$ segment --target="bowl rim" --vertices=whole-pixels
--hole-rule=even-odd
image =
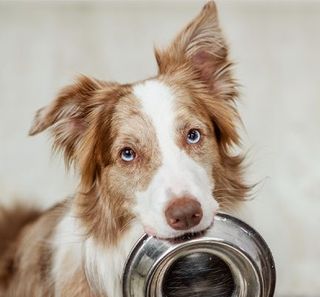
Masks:
[[[197,246],[201,245],[210,244],[212,248],[210,253],[216,254],[213,247],[222,246],[232,248],[243,257],[247,258],[248,262],[253,266],[261,280],[257,280],[263,291],[268,290],[266,294],[260,293],[260,296],[273,297],[276,285],[276,274],[275,263],[270,249],[266,242],[260,234],[248,224],[237,218],[225,213],[219,212],[215,217],[215,221],[223,222],[227,222],[226,226],[231,230],[235,226],[237,227],[237,231],[246,236],[246,240],[256,247],[257,249],[256,253],[263,256],[263,258],[259,259],[261,266],[267,270],[268,277],[267,288],[261,272],[251,254],[238,244],[227,238],[216,236],[220,232],[215,232],[215,227],[212,228],[212,231],[207,233],[200,237],[177,243],[174,243],[158,239],[152,236],[145,234],[138,240],[131,250],[125,263],[122,280],[123,296],[126,297],[131,297],[128,286],[131,286],[130,278],[134,271],[131,269],[126,269],[136,262],[142,264],[137,260],[137,256],[141,251],[142,253],[147,244],[159,242],[159,244],[163,249],[158,259],[157,257],[149,268],[144,284],[144,296],[149,297],[149,293],[148,288],[152,282],[152,278],[156,270],[158,269],[161,262],[170,260],[170,256],[187,248],[191,251],[190,253],[197,251]],[[225,258],[219,256],[222,260],[226,262]],[[189,248],[194,246],[194,249]]]

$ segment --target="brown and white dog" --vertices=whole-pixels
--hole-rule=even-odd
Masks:
[[[58,96],[50,105],[39,110],[30,131],[30,136],[50,128],[53,139],[53,148],[63,151],[67,165],[75,164],[80,174],[79,186],[74,197],[63,202],[41,214],[35,213],[21,217],[20,224],[18,213],[6,213],[2,210],[0,216],[2,243],[0,247],[0,296],[12,297],[17,296],[35,297],[52,296],[96,296],[121,297],[121,277],[126,258],[134,244],[145,232],[166,240],[173,240],[189,233],[197,234],[211,228],[216,210],[235,206],[245,198],[248,188],[243,182],[241,166],[242,158],[231,151],[240,142],[237,130],[238,115],[234,102],[237,97],[237,86],[232,76],[227,47],[219,27],[216,8],[214,2],[209,2],[195,19],[179,34],[168,48],[155,53],[159,71],[157,75],[152,78],[130,84],[121,84],[101,81],[87,77],[80,77],[76,83],[63,89]],[[12,226],[12,221],[16,221],[17,226]]]

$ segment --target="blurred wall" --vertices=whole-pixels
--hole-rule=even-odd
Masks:
[[[320,296],[320,235],[320,196],[320,79],[319,71],[320,61],[320,3],[316,1],[235,1],[218,1],[221,23],[231,47],[231,53],[236,63],[236,74],[242,86],[240,109],[246,129],[243,133],[244,146],[248,153],[248,176],[251,181],[260,183],[255,192],[255,199],[247,203],[239,215],[257,228],[269,243],[275,255],[278,271],[277,296]],[[123,82],[138,80],[155,74],[156,68],[153,56],[153,44],[164,46],[184,24],[199,12],[204,1],[87,1],[5,2],[1,1],[0,6],[0,198],[3,203],[11,203],[14,197],[22,197],[32,203],[46,207],[73,192],[76,179],[73,172],[66,176],[61,158],[50,157],[50,142],[46,134],[31,138],[26,136],[35,110],[48,103],[62,86],[71,82],[76,74],[82,73],[108,80],[117,80]]]

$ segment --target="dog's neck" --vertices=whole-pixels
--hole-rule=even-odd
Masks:
[[[57,227],[53,245],[56,249],[54,259],[53,276],[55,280],[61,279],[66,282],[74,276],[74,274],[80,270],[84,271],[86,278],[91,289],[99,296],[118,297],[122,296],[122,276],[126,260],[135,243],[144,234],[142,226],[133,220],[116,244],[112,245],[104,244],[93,236],[87,233],[81,225],[80,217],[77,217],[72,207]],[[60,285],[55,288],[57,294],[62,290],[62,285]]]

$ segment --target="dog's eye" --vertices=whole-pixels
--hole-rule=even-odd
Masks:
[[[124,161],[129,162],[134,160],[136,155],[135,154],[135,153],[131,148],[127,147],[121,150],[121,159]]]
[[[190,144],[195,144],[199,142],[201,137],[201,135],[199,131],[200,130],[195,129],[191,129],[188,133],[187,138],[187,142]]]

